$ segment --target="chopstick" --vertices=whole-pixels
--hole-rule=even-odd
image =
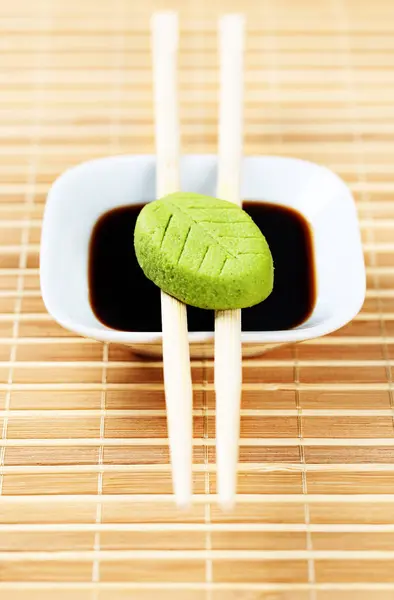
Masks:
[[[187,322],[186,305],[161,291],[161,302],[164,376],[168,431],[172,469],[173,487],[176,501],[179,506],[186,506],[190,503],[192,494],[192,406],[193,400]],[[157,162],[156,175],[156,192],[158,198],[180,189],[179,161],[180,145],[177,86],[178,16],[173,12],[154,13],[151,21],[154,87],[156,157]]]
[[[163,358],[165,390],[174,493],[178,505],[189,505],[192,493],[192,389],[186,306],[162,291],[161,296],[163,342]],[[226,507],[231,507],[235,500],[242,378],[241,310],[215,311],[215,365],[217,465],[219,502]],[[167,12],[154,14],[151,21],[154,81],[156,153],[157,157],[157,198],[180,189],[179,165],[180,141],[177,96],[177,70],[178,22],[176,13]],[[243,15],[226,15],[219,20],[220,50],[220,86],[219,153],[217,196],[240,205],[240,187],[242,140],[242,115],[244,20]]]
[[[229,509],[234,503],[236,491],[239,433],[240,429],[240,408],[242,380],[241,310],[215,311],[215,379],[216,401],[216,439],[217,487],[220,505]],[[241,205],[240,189],[243,118],[242,114],[243,94],[244,15],[230,14],[222,17],[219,21],[220,89],[219,140],[217,197]]]

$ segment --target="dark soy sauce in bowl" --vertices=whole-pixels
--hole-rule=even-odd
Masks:
[[[160,290],[146,278],[138,264],[135,256],[133,238],[135,224],[142,205],[131,205],[114,209],[102,215],[97,222],[91,236],[89,254],[89,291],[91,307],[98,320],[108,327],[123,331],[148,332],[161,331]],[[262,231],[269,244],[274,259],[274,287],[270,296],[263,302],[253,307],[242,310],[242,331],[267,331],[291,329],[303,323],[312,313],[316,298],[316,288],[312,234],[308,223],[302,215],[291,208],[263,202],[251,202],[245,201],[242,206]],[[214,312],[188,307],[188,331],[214,331]]]

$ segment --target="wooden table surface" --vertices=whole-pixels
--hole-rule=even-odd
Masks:
[[[394,407],[392,366],[394,358],[394,3],[389,0],[212,0],[163,2],[128,0],[13,0],[0,8],[0,491],[0,599],[5,600],[150,600],[349,600],[394,599]],[[184,152],[216,152],[217,85],[216,23],[219,13],[244,10],[247,16],[245,115],[245,153],[288,155],[319,162],[334,170],[347,182],[357,202],[367,265],[368,291],[363,310],[352,323],[330,336],[245,361],[244,372],[238,500],[235,512],[223,514],[215,504],[214,415],[211,361],[194,361],[195,406],[194,505],[190,512],[178,512],[172,500],[161,364],[139,358],[123,347],[82,339],[62,329],[46,314],[39,288],[39,244],[43,210],[49,186],[64,169],[90,158],[113,154],[154,152],[149,17],[154,9],[179,8],[181,21],[180,92]]]

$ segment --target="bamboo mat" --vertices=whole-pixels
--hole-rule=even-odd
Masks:
[[[394,4],[389,0],[275,0],[155,2],[151,0],[13,0],[0,10],[0,259],[0,599],[199,600],[357,600],[394,598],[394,407],[392,361],[394,357]],[[216,152],[217,79],[216,18],[223,10],[245,10],[248,19],[245,127],[246,153],[290,155],[326,164],[347,181],[357,201],[367,264],[368,290],[364,308],[355,321],[329,337],[271,352],[262,358],[245,360],[238,505],[233,513],[223,514],[215,504],[214,412],[211,361],[193,362],[195,391],[194,506],[190,512],[179,512],[172,502],[161,365],[132,355],[127,349],[79,338],[54,323],[44,309],[39,288],[39,245],[43,208],[50,183],[66,168],[96,156],[153,151],[152,98],[148,26],[152,9],[179,8],[182,21],[180,76],[183,143],[185,152]]]

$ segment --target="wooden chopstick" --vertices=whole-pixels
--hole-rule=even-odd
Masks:
[[[241,310],[216,311],[215,320],[215,379],[216,401],[216,440],[217,488],[220,504],[228,509],[234,503],[236,491],[242,377],[241,314]],[[244,15],[230,14],[222,17],[219,21],[220,85],[219,139],[218,175],[217,196],[241,206],[240,190],[243,116],[243,71]]]
[[[177,504],[184,506],[190,504],[192,493],[192,404],[193,400],[187,322],[186,306],[174,298],[162,292],[161,299],[164,376],[168,431],[172,468],[173,487]],[[179,161],[180,151],[180,139],[178,109],[177,87],[178,18],[176,13],[171,12],[154,13],[151,22],[154,83],[156,157],[157,161],[156,176],[156,189],[158,198],[180,189]]]

